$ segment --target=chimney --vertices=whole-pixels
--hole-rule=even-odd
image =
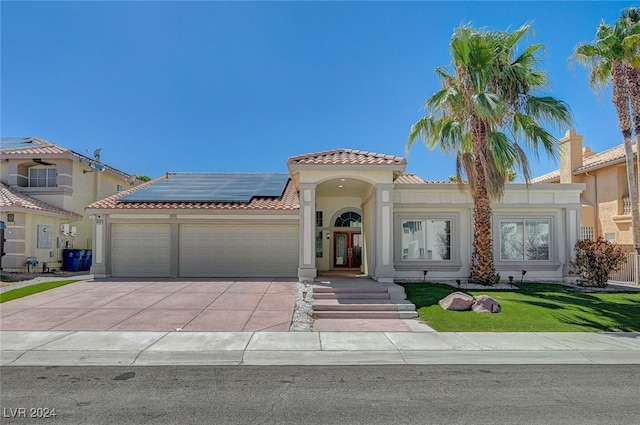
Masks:
[[[572,171],[583,165],[583,152],[582,147],[583,135],[578,135],[575,130],[571,129],[566,132],[564,137],[560,139],[560,183],[573,183],[573,176]]]

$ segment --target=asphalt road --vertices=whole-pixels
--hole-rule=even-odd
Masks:
[[[394,366],[269,366],[265,367],[239,366],[76,367],[4,367],[0,369],[1,412],[0,424],[282,424],[418,424],[640,424],[640,365],[452,365]]]

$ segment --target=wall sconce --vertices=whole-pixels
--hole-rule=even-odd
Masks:
[[[326,237],[327,240],[330,240],[330,232],[327,232]]]

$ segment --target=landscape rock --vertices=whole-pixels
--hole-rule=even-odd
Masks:
[[[461,311],[469,310],[472,306],[474,302],[474,298],[472,296],[462,292],[455,292],[440,300],[439,304],[442,308],[446,310]]]
[[[472,306],[472,310],[479,313],[497,313],[501,312],[501,308],[498,302],[494,299],[488,296],[484,295],[480,295],[475,298],[475,304]]]

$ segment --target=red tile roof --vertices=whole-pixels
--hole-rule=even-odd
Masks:
[[[24,138],[34,144],[33,146],[21,147],[12,147],[0,149],[3,157],[31,157],[35,156],[44,157],[57,157],[61,156],[70,158],[83,163],[88,166],[98,164],[95,160],[44,139],[36,137]],[[128,179],[130,175],[114,168],[101,163],[105,171],[109,171],[122,177]]]
[[[0,206],[3,211],[10,211],[27,210],[33,212],[50,213],[71,219],[78,220],[82,219],[82,215],[56,207],[43,201],[37,199],[23,193],[22,193],[14,188],[7,187],[4,183],[0,183]]]
[[[348,149],[338,149],[313,153],[290,157],[287,162],[289,165],[296,164],[326,164],[349,165],[371,165],[376,164],[383,165],[387,164],[392,165],[404,165],[408,162],[404,158],[392,155],[377,154],[372,152]]]
[[[575,175],[580,174],[588,171],[623,162],[625,161],[626,156],[624,144],[622,144],[583,159],[583,165],[571,171]],[[557,170],[538,177],[532,180],[532,183],[546,183],[559,181],[560,177],[560,172]],[[635,154],[635,144],[633,144],[633,150]]]
[[[401,174],[394,182],[394,183],[399,184],[423,184],[427,183],[427,181],[420,177],[414,174]]]
[[[233,202],[124,202],[119,202],[120,198],[135,191],[171,177],[168,175],[135,187],[90,204],[86,209],[142,210],[184,209],[189,210],[299,210],[299,198],[290,179],[281,197],[253,197],[249,203]]]

